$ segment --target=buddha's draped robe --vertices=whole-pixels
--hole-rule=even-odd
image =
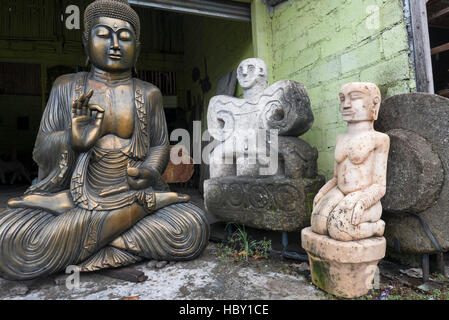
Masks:
[[[47,275],[63,270],[70,265],[78,265],[82,271],[91,271],[103,268],[124,266],[139,261],[143,258],[163,260],[186,260],[195,258],[206,245],[209,234],[209,227],[201,210],[190,203],[175,204],[162,208],[142,219],[110,244],[103,247],[98,246],[98,231],[110,211],[132,205],[144,191],[126,191],[116,195],[103,197],[99,195],[100,188],[109,187],[114,188],[126,184],[126,167],[144,167],[152,171],[153,185],[147,190],[168,191],[168,187],[160,177],[168,162],[169,148],[167,129],[160,91],[154,85],[133,78],[135,113],[135,128],[128,146],[120,150],[107,150],[94,147],[88,152],[77,154],[70,147],[71,106],[73,101],[86,91],[87,73],[64,75],[57,79],[52,89],[47,106],[44,112],[33,155],[39,167],[39,182],[28,189],[26,193],[52,194],[69,189],[75,207],[58,216],[43,209],[7,209],[0,213],[0,276],[8,279],[23,280]]]

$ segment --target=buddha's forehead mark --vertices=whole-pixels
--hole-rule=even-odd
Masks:
[[[104,26],[102,27],[107,27],[111,29],[115,32],[124,29],[131,31],[133,31],[133,29],[132,25],[128,22],[120,19],[105,17],[98,17],[93,24],[93,27]]]
[[[121,27],[117,25],[112,26],[105,24],[100,23],[96,25],[95,25],[93,29],[101,27],[112,31],[113,33],[118,34],[121,32],[127,31],[128,32],[132,32],[133,34],[133,30],[130,29],[126,27]]]

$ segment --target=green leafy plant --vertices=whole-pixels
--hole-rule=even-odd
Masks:
[[[449,280],[445,275],[438,273],[433,273],[431,276],[438,280],[438,281],[443,282],[449,282]]]
[[[233,225],[237,230],[231,235],[226,243],[222,243],[217,245],[222,259],[231,258],[237,261],[249,261],[249,259],[267,259],[272,248],[271,241],[264,238],[264,240],[251,240],[247,233],[245,227],[234,223],[230,223],[226,226]]]

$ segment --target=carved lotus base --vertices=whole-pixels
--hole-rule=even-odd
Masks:
[[[324,182],[324,177],[320,176],[314,179],[288,179],[284,177],[271,176],[257,178],[235,176],[209,179],[204,182],[204,198],[207,211],[223,222],[233,222],[260,229],[278,231],[298,231],[310,224],[313,198]]]
[[[327,236],[315,234],[310,227],[302,230],[301,235],[302,247],[307,251],[309,258],[309,262],[312,279],[313,284],[325,291],[339,297],[354,298],[362,296],[366,294],[373,288],[378,262],[385,256],[386,246],[386,239],[383,237],[377,237],[356,241],[351,241],[347,242],[337,241]]]

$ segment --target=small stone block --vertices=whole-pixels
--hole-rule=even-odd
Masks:
[[[102,271],[102,274],[109,277],[127,281],[138,283],[146,281],[148,278],[144,273],[135,269],[129,268],[121,268],[117,269],[110,269]]]
[[[11,295],[20,296],[25,295],[29,292],[29,288],[24,284],[20,283],[10,289],[10,293]]]
[[[152,260],[147,264],[147,268],[151,269],[155,269],[158,262],[157,260]]]
[[[156,264],[156,268],[159,269],[160,269],[166,266],[168,263],[167,261],[160,261]]]

